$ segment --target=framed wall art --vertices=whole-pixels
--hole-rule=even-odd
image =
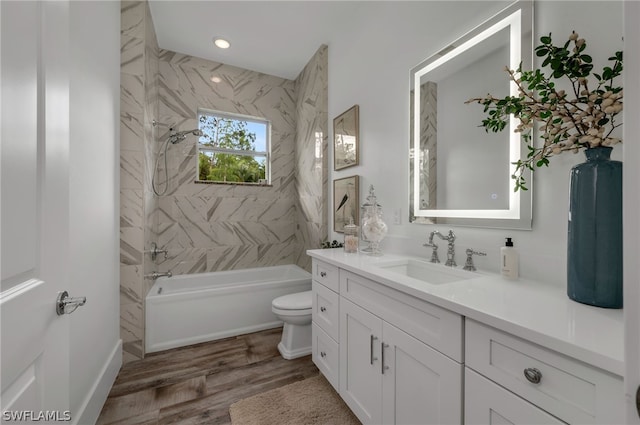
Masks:
[[[334,146],[334,170],[338,170],[353,166],[358,165],[359,161],[359,106],[355,105],[334,119],[333,124]]]
[[[344,233],[344,226],[349,223],[351,216],[355,225],[359,225],[359,176],[356,175],[348,177],[334,180],[333,193],[333,209],[334,231],[340,233]]]

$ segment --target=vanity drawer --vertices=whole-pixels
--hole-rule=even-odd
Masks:
[[[540,424],[553,424],[559,425],[566,424],[542,410],[468,368],[465,366],[465,383],[464,412],[465,424]]]
[[[571,423],[588,423],[595,424],[624,422],[624,391],[622,378],[609,373],[543,347],[471,320],[466,320],[466,365],[483,375],[562,420]]]
[[[463,335],[462,331],[463,325],[462,316],[363,277],[345,270],[340,270],[340,294],[351,301],[456,361],[462,364],[463,347],[462,349]]]
[[[336,292],[339,292],[339,271],[338,267],[317,260],[313,260],[313,279],[321,283],[330,289]]]
[[[339,347],[338,343],[326,334],[316,323],[312,323],[312,359],[314,363],[337,392],[339,390]]]
[[[339,338],[339,295],[314,280],[312,283],[312,292],[313,296],[312,303],[312,321],[320,327],[332,338],[337,341]]]

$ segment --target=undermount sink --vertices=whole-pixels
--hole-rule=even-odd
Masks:
[[[440,264],[436,264],[425,261],[414,259],[398,259],[376,264],[377,267],[402,275],[423,281],[427,283],[438,285],[462,280],[471,279],[477,276],[470,272],[458,269],[449,268]]]

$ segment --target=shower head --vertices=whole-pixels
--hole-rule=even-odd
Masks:
[[[171,133],[169,137],[169,141],[173,144],[177,144],[185,139],[187,135],[191,134],[195,136],[201,136],[203,135],[202,131],[198,129],[193,129],[195,130],[192,130],[176,132]]]

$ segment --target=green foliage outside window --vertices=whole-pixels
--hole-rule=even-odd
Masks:
[[[198,178],[204,181],[237,182],[257,182],[262,179],[266,179],[266,154],[256,151],[256,134],[250,131],[246,122],[237,119],[201,114],[199,118],[199,127],[203,132],[200,144]],[[202,139],[207,139],[204,143]]]

